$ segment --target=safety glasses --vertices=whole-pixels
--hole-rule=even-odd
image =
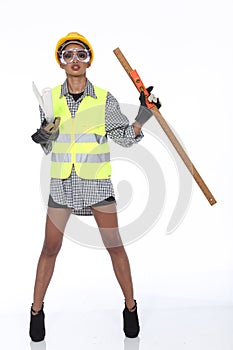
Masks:
[[[86,63],[90,61],[90,54],[88,50],[86,49],[80,49],[72,48],[74,49],[64,50],[59,55],[61,63],[66,64],[68,64],[73,63],[75,59],[79,61],[79,62]]]

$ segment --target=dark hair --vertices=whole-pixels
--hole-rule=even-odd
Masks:
[[[76,40],[68,40],[63,43],[62,44],[58,49],[58,53],[61,54],[61,50],[62,52],[64,48],[68,45],[72,43],[80,44],[86,48],[86,49],[90,51],[89,47],[84,43],[82,41]]]

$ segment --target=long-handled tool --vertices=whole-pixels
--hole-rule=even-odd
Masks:
[[[140,93],[142,90],[145,94],[147,107],[151,110],[153,114],[171,142],[182,159],[200,188],[207,199],[212,206],[217,202],[213,195],[196,169],[188,156],[180,143],[167,123],[159,111],[155,104],[148,99],[149,95],[150,95],[146,89],[138,74],[136,70],[133,70],[119,48],[117,48],[113,51],[116,56]]]

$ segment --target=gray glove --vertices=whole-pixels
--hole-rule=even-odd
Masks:
[[[150,119],[153,114],[148,108],[141,105],[139,108],[138,113],[135,119],[136,122],[141,126],[142,126]]]
[[[59,134],[59,131],[60,117],[56,117],[53,123],[48,123],[45,121],[42,125],[31,137],[34,142],[41,144],[41,145],[46,144],[50,141],[54,141],[58,138]]]
[[[142,126],[150,119],[153,114],[146,104],[145,95],[143,91],[142,92],[141,90],[139,99],[141,104],[142,105],[140,105],[138,113],[135,119],[135,121]],[[161,107],[161,104],[158,98],[156,100],[158,101],[154,102],[158,109]],[[153,90],[153,86],[151,86],[147,88],[148,93],[149,93]]]

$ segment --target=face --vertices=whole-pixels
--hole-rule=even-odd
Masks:
[[[85,61],[85,56],[81,51],[79,60],[75,55],[80,54],[74,50],[84,50],[83,46],[76,44],[71,44],[67,45],[64,49],[65,50],[71,50],[71,54],[68,53],[66,57],[64,58],[68,57],[67,58],[66,62],[69,64],[65,64],[61,62],[60,67],[65,70],[66,74],[72,76],[80,76],[85,75],[86,71],[86,69],[90,66],[89,62],[82,62],[83,59]],[[73,56],[74,53],[74,58]]]

